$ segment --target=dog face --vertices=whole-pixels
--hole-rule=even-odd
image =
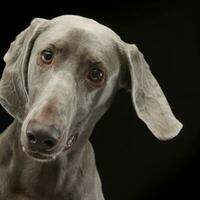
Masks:
[[[27,82],[29,97],[26,120],[24,120],[21,138],[22,144],[27,152],[38,157],[40,157],[32,152],[42,153],[42,157],[55,157],[63,151],[71,147],[73,142],[78,143],[75,145],[81,145],[79,141],[84,141],[88,139],[91,128],[107,109],[116,91],[119,87],[120,63],[115,44],[112,40],[112,36],[108,36],[109,31],[93,22],[87,23],[90,27],[86,26],[69,25],[68,19],[63,19],[63,21],[53,24],[36,39],[33,46],[29,61]],[[41,140],[38,135],[43,132],[43,144],[33,140]],[[31,146],[29,139],[33,139]],[[99,34],[95,33],[99,28]],[[54,141],[54,139],[58,141],[51,145]],[[48,131],[48,127],[51,127]]]
[[[115,94],[120,88],[128,86],[130,81],[133,103],[138,115],[147,125],[154,135],[160,139],[167,139],[175,136],[181,128],[181,124],[174,117],[165,97],[160,88],[157,82],[151,73],[148,65],[135,45],[130,45],[124,42],[110,29],[92,20],[76,16],[62,16],[51,20],[35,19],[27,29],[19,35],[11,46],[4,59],[7,64],[2,77],[0,85],[0,101],[7,111],[22,123],[21,137],[21,141],[24,151],[34,159],[41,161],[49,161],[55,158],[64,151],[78,152],[88,139],[92,130],[96,123],[109,107]],[[127,74],[129,74],[130,80],[126,80]]]

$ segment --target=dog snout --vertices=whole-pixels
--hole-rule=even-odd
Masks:
[[[26,132],[27,142],[30,149],[34,151],[47,151],[53,149],[59,141],[60,131],[57,129],[52,125],[47,125],[38,121],[32,121],[28,124]]]

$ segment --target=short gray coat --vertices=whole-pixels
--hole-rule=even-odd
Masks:
[[[104,200],[99,176],[96,167],[93,149],[90,143],[89,138],[96,123],[110,106],[117,91],[124,88],[131,92],[134,107],[138,116],[158,139],[165,140],[175,137],[183,126],[175,117],[159,85],[150,70],[142,54],[135,45],[123,42],[117,34],[107,27],[100,24],[93,20],[78,16],[66,15],[49,20],[37,18],[32,21],[29,27],[17,36],[4,57],[6,64],[0,83],[0,102],[7,112],[15,118],[14,122],[8,127],[0,137],[0,199],[13,200]],[[27,139],[27,127],[34,119],[47,126],[52,126],[59,130],[59,141],[55,148],[47,154],[39,152],[30,154]],[[104,75],[101,82],[97,84],[88,79],[88,74],[93,67],[100,69]],[[54,56],[52,62],[47,64],[41,61],[41,52],[47,49],[51,50]],[[66,144],[75,133],[77,137],[72,147],[66,150]]]

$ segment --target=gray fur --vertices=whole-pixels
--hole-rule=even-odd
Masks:
[[[110,106],[117,91],[122,88],[131,88],[133,103],[139,118],[143,120],[155,136],[162,140],[170,139],[178,134],[183,125],[175,118],[159,85],[151,73],[148,65],[135,45],[131,45],[122,41],[119,36],[110,29],[90,19],[77,16],[66,15],[49,20],[35,18],[26,30],[19,34],[4,57],[6,64],[0,83],[0,102],[7,112],[15,118],[14,122],[8,127],[0,137],[0,199],[11,200],[104,200],[99,176],[96,167],[93,149],[90,143],[89,138],[96,123]],[[59,141],[55,148],[50,151],[46,159],[37,158],[29,154],[26,134],[28,125],[34,120],[39,121],[42,125],[49,126],[54,125],[59,131]],[[96,65],[100,66],[106,74],[105,82],[99,87],[92,85],[85,77],[90,67]],[[38,62],[40,52],[47,48],[53,48],[55,53],[54,62],[49,68]],[[70,149],[64,150],[69,139],[75,132],[78,138]],[[131,86],[126,78],[128,73],[131,78]],[[38,150],[38,154],[44,155]]]

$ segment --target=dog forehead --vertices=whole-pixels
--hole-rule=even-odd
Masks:
[[[61,27],[66,30],[69,29],[78,28],[92,33],[97,34],[104,36],[108,35],[107,36],[115,38],[119,38],[119,36],[112,30],[106,26],[103,25],[92,19],[87,18],[79,16],[73,15],[64,15],[52,19],[51,22]]]
[[[86,44],[102,45],[108,47],[108,45],[112,45],[113,41],[119,39],[119,36],[113,31],[109,28],[91,19],[86,18],[77,16],[65,15],[67,16],[63,16],[55,18],[51,20],[50,21],[50,25],[48,29],[43,33],[41,35],[39,40],[41,44],[42,43],[48,42],[50,43],[57,44],[60,46],[64,47],[64,46],[66,42],[69,46],[72,42],[73,47],[76,44],[74,43],[81,44],[79,43]]]

